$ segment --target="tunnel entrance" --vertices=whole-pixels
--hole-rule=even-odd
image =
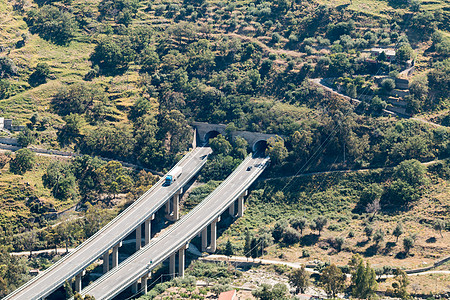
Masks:
[[[209,132],[205,134],[205,139],[203,140],[207,143],[209,143],[209,140],[216,137],[221,134],[221,133],[215,130],[211,131],[209,131]]]
[[[259,152],[264,153],[267,147],[267,141],[265,140],[260,140],[255,143],[254,144],[252,149],[254,153],[255,153]]]

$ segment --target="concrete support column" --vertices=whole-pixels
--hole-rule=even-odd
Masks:
[[[119,243],[113,247],[112,254],[112,268],[113,268],[117,267],[119,262],[118,257],[118,248],[122,246],[122,242]]]
[[[76,292],[80,292],[82,288],[82,272],[78,274],[75,277],[75,290]]]
[[[244,213],[245,208],[244,205],[244,196],[248,195],[247,194],[247,191],[246,191],[238,197],[238,217],[242,217]]]
[[[138,289],[138,281],[136,281],[132,284],[131,289],[132,293],[135,294],[137,293]]]
[[[188,247],[188,244],[179,249],[179,253],[178,258],[179,256],[178,268],[178,272],[180,277],[184,277],[185,265],[185,249],[189,248]]]
[[[217,222],[221,221],[220,220],[220,217],[216,219],[211,223],[211,238],[209,251],[210,253],[214,253],[216,251],[217,245],[216,247],[217,231]]]
[[[202,231],[201,236],[202,240],[201,251],[203,252],[207,250],[207,241],[208,237],[207,236],[207,229],[209,228],[205,227]]]
[[[175,260],[176,252],[172,254],[169,259],[169,272],[172,278],[176,277],[175,276]]]
[[[103,254],[103,273],[107,273],[109,270],[109,250],[107,251]]]
[[[235,215],[235,201],[233,201],[231,205],[229,207],[229,213],[233,218]]]
[[[141,240],[142,236],[141,235],[142,231],[141,229],[141,225],[140,223],[136,229],[136,251],[140,250],[141,246]]]
[[[170,216],[171,212],[170,205],[171,200],[170,199],[166,202],[165,207],[165,212],[166,216]]]
[[[180,211],[179,206],[179,202],[180,194],[178,191],[177,194],[176,192],[172,198],[173,204],[173,211],[172,220],[176,221],[177,220],[179,219]]]
[[[147,288],[147,284],[148,276],[147,274],[141,277],[141,286],[142,294],[146,294],[148,292]]]
[[[145,245],[149,244],[151,237],[151,222],[155,217],[154,213],[152,216],[145,221],[144,226],[145,227],[144,231],[145,241]]]

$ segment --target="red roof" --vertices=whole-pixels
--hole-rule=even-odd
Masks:
[[[236,290],[229,290],[231,291],[223,292],[219,295],[218,300],[234,300],[236,296]]]

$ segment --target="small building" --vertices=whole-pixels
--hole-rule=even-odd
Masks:
[[[396,52],[395,50],[391,49],[375,48],[373,48],[369,51],[371,52],[371,56],[376,57],[382,53],[384,52],[387,60],[395,60]]]
[[[231,290],[229,291],[223,292],[219,294],[218,300],[237,300],[237,295],[236,290]]]

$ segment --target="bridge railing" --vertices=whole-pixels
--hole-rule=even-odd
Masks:
[[[216,209],[209,215],[205,218],[203,222],[194,227],[189,234],[181,239],[169,249],[160,253],[157,257],[151,257],[152,261],[151,265],[136,265],[134,269],[136,271],[128,277],[131,279],[126,283],[120,284],[119,282],[109,289],[107,294],[102,295],[102,299],[109,299],[117,295],[122,290],[146,274],[191,240],[198,234],[209,224],[220,216],[238,196],[245,192],[256,179],[263,172],[267,165],[268,157],[266,157],[256,172],[247,180],[245,184],[241,186],[231,194],[227,196],[225,201],[222,202],[221,206]],[[218,196],[223,189],[227,188],[228,183],[234,179],[239,173],[246,169],[245,164],[253,158],[250,154],[231,175],[223,182],[197,206],[184,216],[159,237],[151,240],[149,244],[123,262],[116,268],[107,273],[82,291],[81,295],[85,295],[120,271],[128,265],[133,264],[135,259],[151,248],[157,246],[158,243],[174,233],[174,231],[183,226],[188,221],[190,217],[194,215],[209,203],[214,197]]]
[[[127,208],[112,220],[84,242],[77,247],[43,272],[17,289],[4,298],[6,300],[11,299],[29,286],[40,280],[51,272],[60,265],[75,256],[79,250],[83,248],[104,233],[116,222],[135,208],[144,199],[153,192],[155,188],[163,184],[165,179],[162,176],[161,179]],[[145,217],[137,220],[131,225],[129,227],[127,231],[113,239],[98,251],[97,255],[84,265],[79,265],[68,272],[66,278],[55,278],[55,279],[52,285],[45,289],[45,293],[39,297],[44,298],[54,291],[55,289],[63,284],[65,280],[72,278],[78,274],[102,255],[107,250],[111,248],[133,231],[139,224],[143,222],[160,208],[172,195],[166,195],[158,204],[155,208],[147,213]],[[200,148],[195,148],[185,155],[171,170],[180,165],[195,153]],[[205,158],[194,170],[194,175],[206,162]]]

